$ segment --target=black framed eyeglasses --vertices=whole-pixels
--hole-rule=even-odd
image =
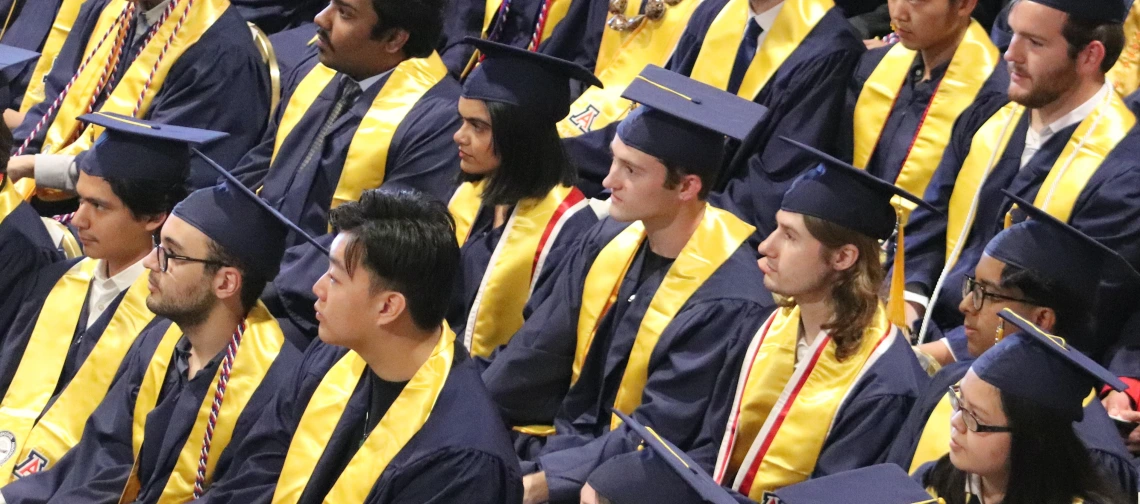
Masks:
[[[994,293],[987,290],[985,285],[977,281],[975,277],[970,276],[966,276],[962,286],[962,298],[972,295],[972,306],[975,311],[981,310],[987,298],[1032,304],[1039,304],[1033,300]]]
[[[195,258],[174,254],[160,244],[155,242],[154,247],[157,252],[160,271],[165,274],[168,270],[168,264],[171,259],[189,262],[193,262],[222,267],[231,266],[223,262],[214,260]]]
[[[982,424],[971,411],[961,409],[960,388],[957,384],[949,386],[949,399],[952,410],[956,413],[961,411],[963,420],[968,430],[977,433],[1007,433],[1012,431],[1008,426],[993,426]]]

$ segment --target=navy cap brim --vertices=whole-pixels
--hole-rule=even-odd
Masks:
[[[604,87],[603,83],[588,69],[577,64],[545,54],[532,51],[475,37],[467,36],[462,41],[473,46],[488,57],[505,56],[522,58],[531,63],[537,65],[554,74],[561,75],[574,80],[600,88]]]
[[[1001,318],[1017,327],[1021,334],[1035,341],[1054,355],[1097,382],[1107,385],[1117,391],[1125,391],[1128,387],[1122,380],[1089,357],[1067,343],[1063,338],[1047,333],[1031,322],[1025,319],[1008,308],[998,313]]]
[[[147,137],[159,140],[183,143],[190,145],[203,145],[227,137],[228,133],[217,131],[150,122],[123,115],[100,112],[82,115],[78,118],[80,121],[105,127],[109,130]]]
[[[830,503],[859,504],[899,504],[934,503],[939,501],[930,496],[921,485],[910,477],[902,468],[895,464],[886,463],[840,472],[826,476],[815,478],[771,492],[775,499],[763,502],[774,504],[807,504]]]
[[[4,44],[0,44],[0,70],[36,59],[40,56],[40,53]]]
[[[647,447],[652,450],[683,480],[707,502],[711,504],[738,504],[735,499],[683,451],[662,438],[654,432],[622,412],[613,409],[613,414],[617,416],[644,441]]]
[[[647,65],[624,91],[622,97],[660,111],[703,128],[741,141],[752,131],[767,114],[767,109],[761,105],[655,65]]]
[[[779,139],[814,156],[821,163],[825,164],[828,168],[839,169],[859,182],[881,193],[889,193],[894,196],[898,196],[928,210],[939,213],[938,209],[918,196],[898,187],[892,183],[879,178],[866,171],[832,156],[818,149],[785,136],[780,136]]]
[[[203,160],[238,190],[253,201],[264,210],[313,246],[327,256],[330,255],[330,251],[309,234],[275,209],[253,191],[244,185],[228,171],[197,149],[191,147],[191,152],[199,157]]]

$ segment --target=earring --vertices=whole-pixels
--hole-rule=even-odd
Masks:
[[[1000,320],[995,334],[995,343],[1000,342],[1004,337],[1004,320]]]

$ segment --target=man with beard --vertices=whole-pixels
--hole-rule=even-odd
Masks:
[[[278,325],[258,298],[265,282],[276,274],[289,227],[280,214],[235,180],[194,192],[174,208],[151,252],[144,259],[150,274],[146,307],[169,320],[158,321],[138,337],[118,371],[113,387],[88,420],[77,446],[47,470],[8,485],[2,492],[7,502],[184,502],[200,497],[229,466],[233,454],[227,447],[241,439],[290,373],[294,373],[301,356],[285,340]],[[155,126],[133,120],[133,128],[147,129]]]
[[[151,250],[153,237],[176,203],[185,196],[185,178],[189,168],[190,151],[185,142],[165,136],[179,130],[168,127],[157,134],[125,130],[130,125],[113,116],[94,114],[82,117],[86,121],[107,126],[108,131],[95,148],[78,157],[80,206],[71,222],[88,257],[52,264],[31,278],[27,297],[0,340],[0,450],[0,487],[15,478],[34,473],[56,463],[78,438],[84,423],[112,384],[112,377],[137,335],[155,318],[145,305],[148,290],[143,260]],[[202,143],[224,135],[211,133],[191,139]]]
[[[1023,0],[1014,5],[1008,18],[1014,35],[1005,57],[1012,78],[1008,91],[1009,102],[996,111],[993,105],[979,103],[960,117],[924,198],[944,214],[921,209],[915,211],[906,230],[906,277],[915,320],[926,311],[921,333],[932,339],[947,331],[948,339],[921,347],[942,363],[954,359],[949,349],[965,341],[961,315],[956,308],[962,299],[958,288],[977,263],[987,242],[1007,224],[1011,204],[999,193],[1003,188],[1117,251],[1133,264],[1140,262],[1140,251],[1135,246],[1140,236],[1140,173],[1135,160],[1136,137],[1126,136],[1136,120],[1103,76],[1121,53],[1123,41],[1122,25],[1128,7],[1119,0]],[[1097,357],[1116,339],[1114,333],[1130,310],[1121,309],[1114,293],[1120,286],[1102,284],[1096,316],[1099,340],[1090,344],[1089,352]]]

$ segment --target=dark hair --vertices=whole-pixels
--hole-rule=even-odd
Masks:
[[[170,183],[114,177],[105,177],[112,191],[130,211],[133,217],[137,219],[165,214],[169,214],[176,204],[187,196],[188,190],[184,182]]]
[[[408,32],[408,39],[403,47],[404,54],[410,58],[421,58],[429,56],[435,48],[440,38],[443,26],[443,12],[444,2],[440,0],[372,0],[372,5],[379,18],[378,23],[372,28],[372,38],[379,38],[391,29],[402,29]]]
[[[1093,464],[1089,451],[1073,430],[1073,422],[1054,409],[999,391],[1003,408],[1012,430],[1009,460],[1010,472],[1003,504],[1071,504],[1074,497],[1105,503],[1125,502],[1120,490],[1109,484]],[[949,455],[944,455],[923,478],[923,484],[934,489],[948,504],[965,504],[963,490],[968,475],[951,464]]]
[[[6,174],[8,163],[11,157],[10,153],[12,149],[14,140],[12,132],[7,125],[0,121],[0,174]]]
[[[248,313],[257,303],[269,280],[260,274],[253,271],[237,257],[229,253],[219,244],[213,240],[209,240],[207,259],[236,268],[242,276],[242,289],[240,295],[240,301],[244,311]],[[205,264],[205,271],[209,274],[215,274],[222,266],[218,264]]]
[[[427,331],[440,325],[449,306],[455,276],[458,272],[460,259],[453,218],[444,204],[416,191],[391,191],[378,189],[364,192],[358,201],[343,204],[330,212],[330,223],[338,233],[346,233],[352,237],[345,249],[345,266],[349,275],[353,275],[357,265],[363,265],[371,274],[371,289],[374,294],[383,288],[401,292],[407,301],[407,308],[415,324]]]
[[[543,197],[557,185],[573,186],[577,181],[577,175],[564,150],[555,124],[537,118],[518,106],[492,101],[485,101],[491,121],[494,153],[500,158],[500,166],[488,177],[482,196],[483,202],[488,205],[514,205],[523,199]],[[464,181],[474,180],[482,177],[461,176]]]
[[[829,331],[837,347],[836,356],[841,361],[857,351],[863,339],[864,332],[871,323],[880,303],[878,293],[886,275],[879,258],[881,249],[877,240],[864,234],[814,216],[803,215],[805,226],[811,235],[823,244],[821,252],[825,258],[840,247],[852,243],[858,250],[859,256],[853,266],[839,273],[839,278],[832,285],[832,295],[835,318],[822,327]]]
[[[668,162],[658,159],[666,167],[666,173],[664,187],[667,189],[673,189],[680,183],[683,176],[690,175],[695,175],[700,179],[702,186],[698,194],[698,198],[702,200],[706,199],[713,186],[716,182],[720,169],[720,161],[710,162],[707,165],[698,167],[690,167]]]
[[[1062,33],[1068,44],[1068,55],[1070,59],[1075,59],[1080,51],[1087,47],[1092,41],[1099,41],[1105,46],[1105,53],[1100,68],[1101,72],[1106,73],[1113,67],[1122,52],[1125,42],[1125,37],[1122,24],[1086,20],[1069,15],[1062,29]]]
[[[1034,271],[1018,267],[1012,264],[1006,264],[1001,274],[1000,285],[1003,289],[1017,289],[1035,305],[1052,309],[1056,314],[1056,324],[1051,332],[1065,337],[1079,349],[1086,351],[1094,351],[1095,342],[1082,340],[1087,335],[1092,334],[1093,321],[1092,316],[1093,303],[1086,294],[1077,293],[1056,282],[1043,277]]]

